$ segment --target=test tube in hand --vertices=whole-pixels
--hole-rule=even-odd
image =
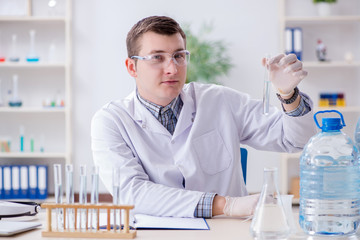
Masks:
[[[99,184],[99,168],[98,166],[94,166],[92,171],[91,178],[92,182],[91,189],[91,204],[98,204],[99,202],[99,194],[98,190]],[[91,214],[91,222],[90,226],[94,229],[97,229],[98,209],[92,209]]]
[[[263,98],[263,113],[264,115],[268,115],[269,113],[270,89],[271,82],[270,79],[270,72],[268,64],[269,61],[271,56],[268,54],[266,54],[265,60],[266,58],[265,68],[264,81]]]
[[[113,169],[113,204],[115,205],[119,205],[120,203],[120,168],[117,167]],[[119,222],[119,227],[121,230],[121,214],[120,210],[114,210],[113,214],[114,222],[114,231],[116,230],[117,222]],[[119,218],[116,217],[118,216]]]
[[[74,200],[73,181],[73,165],[71,164],[66,164],[65,168],[66,174],[66,202],[69,204],[74,204]],[[74,209],[70,208],[68,208],[66,214],[67,219],[66,224],[67,229],[71,230],[72,232],[75,228],[75,216]]]
[[[57,204],[61,204],[62,202],[62,194],[63,196],[62,187],[61,167],[61,165],[59,164],[55,164],[53,165],[54,169],[54,185],[55,197],[55,201]],[[58,231],[60,231],[64,229],[63,220],[63,209],[61,208],[57,208],[56,211],[56,224]]]

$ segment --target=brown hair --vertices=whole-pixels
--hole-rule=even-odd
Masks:
[[[138,54],[140,47],[138,41],[144,33],[149,32],[153,32],[158,34],[167,35],[172,35],[180,32],[186,46],[186,36],[178,23],[173,19],[169,17],[163,16],[151,16],[141,20],[134,25],[128,33],[126,41],[128,56],[129,57],[133,56]]]

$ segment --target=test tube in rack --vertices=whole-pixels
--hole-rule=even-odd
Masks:
[[[63,196],[62,185],[61,166],[60,164],[55,164],[53,165],[54,169],[54,185],[55,197],[55,201],[57,204],[61,204],[62,202],[62,194]],[[56,221],[57,221],[56,225],[58,230],[60,231],[64,229],[63,220],[63,209],[61,208],[57,208],[56,211]]]
[[[99,202],[99,194],[98,190],[99,186],[99,168],[98,166],[94,166],[92,171],[91,178],[92,183],[91,184],[91,204],[98,204]],[[99,213],[97,209],[91,209],[91,213],[90,226],[94,229],[95,229],[97,225],[98,215]]]
[[[73,179],[73,165],[71,164],[66,164],[65,168],[66,174],[66,202],[69,204],[74,204],[74,198]],[[66,220],[67,218],[66,224],[67,229],[70,229],[68,230],[73,231],[75,228],[75,214],[74,209],[70,208],[68,208],[66,214]]]
[[[81,165],[80,168],[80,184],[79,203],[82,204],[86,204],[87,202],[87,178],[86,165]],[[86,230],[87,228],[87,218],[86,209],[80,209],[80,229],[82,230]]]

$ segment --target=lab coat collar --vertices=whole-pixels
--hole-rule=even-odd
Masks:
[[[190,126],[191,126],[194,120],[195,116],[195,111],[196,113],[194,102],[191,96],[182,90],[180,96],[183,102],[183,106],[174,132],[173,136],[169,133],[167,129],[155,118],[145,106],[143,106],[136,96],[135,91],[129,96],[134,103],[134,109],[128,111],[133,113],[133,118],[142,128],[147,129],[155,133],[164,134],[169,136],[174,139]]]
[[[168,136],[171,137],[171,135],[168,131],[152,114],[139,100],[136,96],[136,95],[135,91],[132,96],[132,100],[134,101],[134,116],[133,116],[135,121],[144,129],[146,129],[155,133],[163,134]]]
[[[185,93],[183,88],[180,94],[180,96],[183,102],[183,106],[174,132],[173,135],[173,139],[174,139],[182,133],[189,127],[191,126],[194,121],[196,112],[194,101],[189,93]]]

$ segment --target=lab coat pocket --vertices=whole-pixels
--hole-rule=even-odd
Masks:
[[[231,157],[229,152],[225,145],[225,144],[221,136],[216,129],[212,131],[207,133],[194,139],[193,143],[194,149],[198,159],[200,165],[204,172],[208,174],[213,175],[225,170],[230,166],[231,162]]]

